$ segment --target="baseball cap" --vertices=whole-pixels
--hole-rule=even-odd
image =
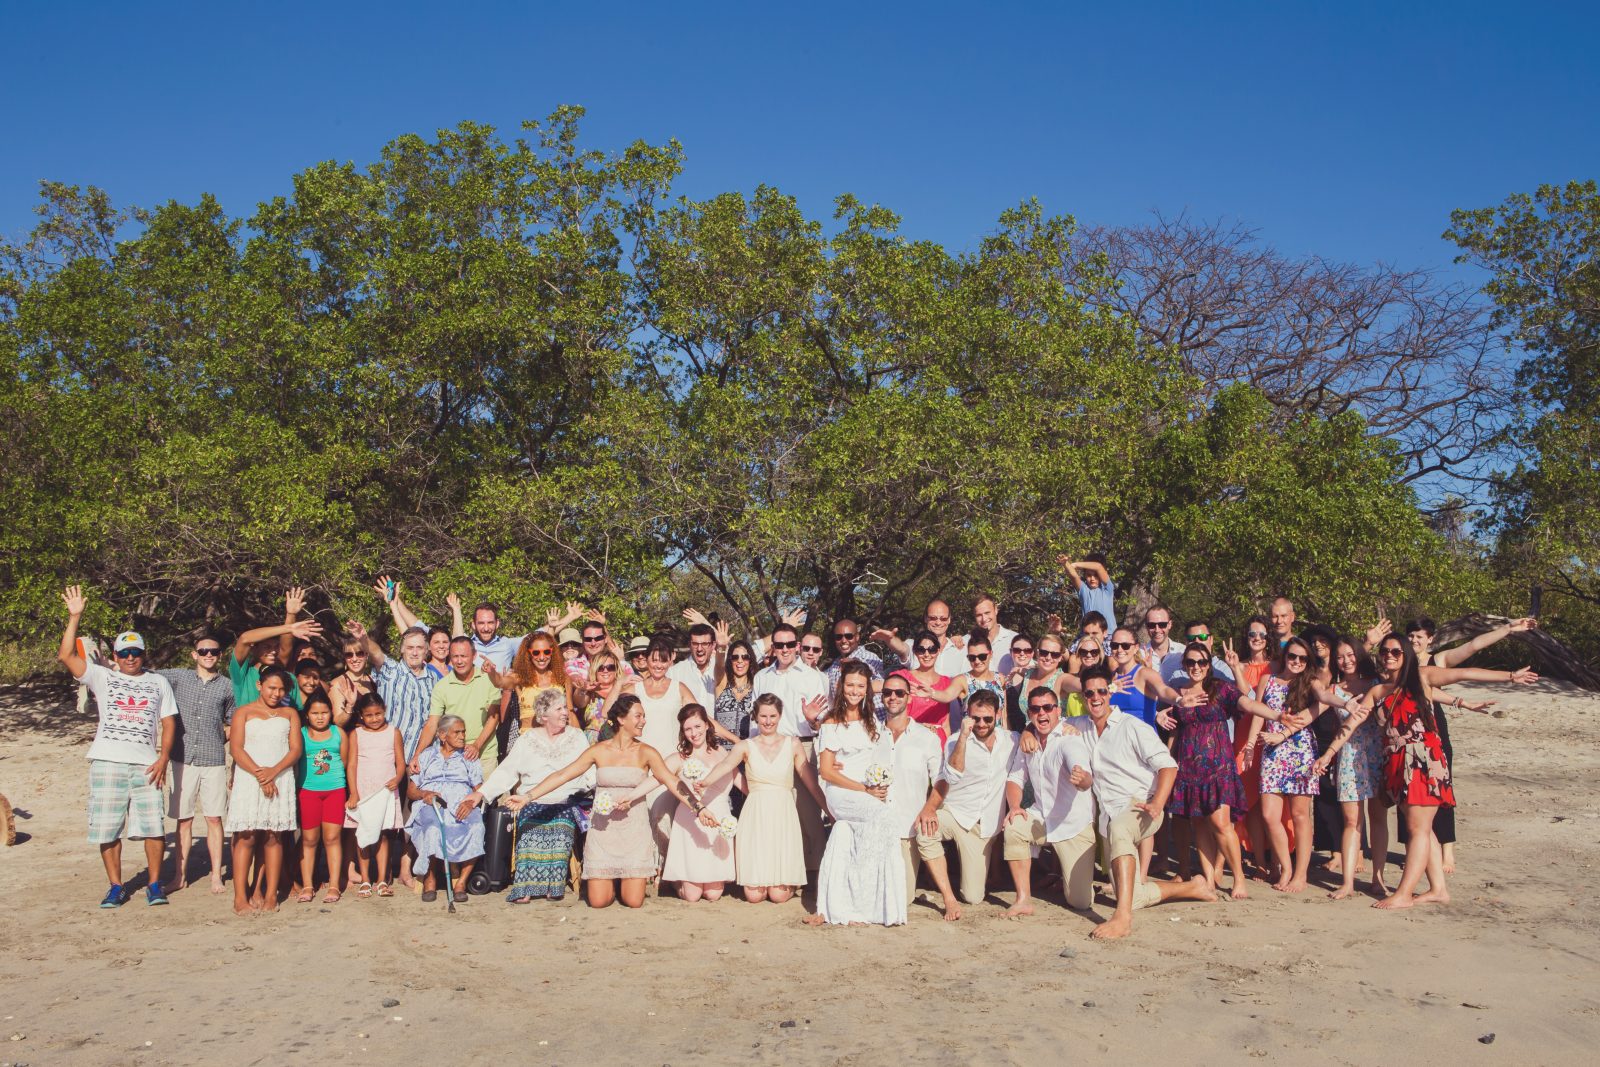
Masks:
[[[582,645],[582,639],[579,631],[571,627],[562,628],[558,636],[558,645],[563,646],[569,644]]]
[[[136,650],[142,652],[146,649],[144,640],[138,632],[132,631],[125,631],[117,635],[114,641],[114,653],[119,653],[128,650]]]

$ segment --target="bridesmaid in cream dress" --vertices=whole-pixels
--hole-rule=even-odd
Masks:
[[[735,879],[734,844],[717,829],[706,827],[684,804],[675,804],[661,879],[676,884],[679,897],[690,902],[720,899],[726,883]],[[727,754],[712,731],[710,715],[702,705],[690,702],[678,712],[679,735],[676,749],[665,759],[666,767],[693,789]],[[706,810],[719,822],[731,816],[731,780],[724,780],[698,794]]]
[[[782,699],[771,693],[756,697],[752,716],[759,732],[757,736],[738,742],[700,785],[701,790],[710,794],[717,783],[744,767],[747,798],[741,812],[735,838],[736,878],[749,902],[785,903],[806,881],[803,842],[794,793],[796,776],[825,813],[828,809],[814,771],[796,739],[776,733],[782,714]]]

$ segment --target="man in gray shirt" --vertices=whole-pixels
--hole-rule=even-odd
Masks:
[[[194,667],[169,669],[156,672],[170,684],[177,704],[180,726],[172,752],[169,816],[177,821],[177,872],[171,888],[178,891],[186,887],[194,817],[198,809],[205,817],[212,893],[222,893],[223,827],[228,795],[228,774],[226,764],[228,730],[236,706],[231,679],[217,671],[225,648],[216,637],[204,633],[193,641]]]

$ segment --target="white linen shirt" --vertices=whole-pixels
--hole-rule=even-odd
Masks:
[[[1014,666],[1011,650],[1012,642],[1019,636],[1016,632],[1001,626],[998,633],[991,641],[991,657],[988,666],[992,672],[1003,677],[1010,674]]]
[[[939,777],[948,787],[943,806],[961,828],[987,838],[999,830],[1004,811],[1007,777],[1019,739],[1016,733],[996,728],[992,751],[974,736],[968,737],[963,772],[950,767],[950,759],[962,737],[958,734],[947,741],[944,754],[945,762]]]
[[[1092,751],[1085,739],[1093,730],[1093,723],[1086,717],[1063,718],[1048,737],[1040,750],[1030,754],[1017,747],[1007,781],[1022,787],[1025,779],[1032,784],[1036,803],[1028,810],[1043,822],[1047,842],[1057,842],[1074,838],[1092,823],[1094,816],[1094,790],[1080,789],[1070,783],[1070,777],[1075,767],[1091,770]],[[1077,730],[1077,735],[1069,735],[1065,728]]]
[[[1129,809],[1132,804],[1149,799],[1158,771],[1168,768],[1177,768],[1177,764],[1160,740],[1154,728],[1135,716],[1113,709],[1108,716],[1104,732],[1097,732],[1092,721],[1073,719],[1089,723],[1083,734],[1091,751],[1090,769],[1093,776],[1092,790],[1099,806],[1099,827],[1103,835],[1107,832],[1111,821]]]
[[[703,674],[693,661],[692,656],[676,662],[668,671],[667,676],[683,684],[709,714],[713,711],[715,704],[716,679],[715,674],[715,651],[712,659],[708,660],[706,670]]]
[[[816,732],[803,714],[802,705],[807,701],[826,694],[826,682],[823,673],[804,664],[797,656],[789,669],[780,671],[776,663],[764,668],[756,674],[752,689],[752,701],[765,693],[774,693],[782,702],[782,715],[777,730],[779,734],[807,739],[813,738]],[[752,713],[751,737],[758,732]]]
[[[901,819],[902,837],[915,836],[917,817],[926,802],[931,785],[940,772],[943,753],[937,734],[925,725],[908,720],[908,726],[897,740],[887,726],[879,728],[889,735],[892,748],[891,770],[893,775],[886,801],[896,808]]]

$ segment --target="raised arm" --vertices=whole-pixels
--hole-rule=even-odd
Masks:
[[[1058,561],[1074,578],[1081,582],[1086,572],[1095,576],[1103,586],[1109,584],[1110,576],[1105,566],[1095,561],[1072,561],[1065,555],[1060,555]]]
[[[86,599],[80,587],[75,585],[67,587],[62,596],[63,601],[68,613],[68,618],[58,651],[58,659],[67,668],[74,678],[81,678],[87,670],[87,662],[77,651],[77,632],[81,616],[86,606]]]
[[[410,628],[422,625],[419,619],[404,603],[399,594],[399,587],[388,574],[379,576],[373,588],[387,605],[398,632],[403,633]]]
[[[285,637],[297,638],[309,640],[322,634],[322,625],[310,620],[304,620],[277,626],[261,627],[249,630],[240,635],[235,644],[233,654],[235,661],[242,664],[248,657],[252,648],[262,641]],[[279,657],[286,663],[286,657]]]
[[[1433,687],[1440,687],[1462,681],[1507,682],[1524,685],[1528,685],[1538,681],[1539,676],[1530,668],[1524,668],[1514,671],[1503,671],[1480,668],[1446,668],[1431,666],[1421,668],[1422,677],[1425,683]]]
[[[898,628],[889,629],[883,628],[878,628],[873,630],[869,636],[869,640],[882,643],[893,650],[901,658],[902,662],[909,664],[915,662],[911,659],[909,643],[898,636]]]
[[[1475,653],[1491,646],[1515,632],[1523,632],[1537,627],[1537,620],[1532,617],[1524,617],[1509,622],[1476,637],[1465,643],[1440,652],[1434,652],[1432,666],[1440,668],[1450,668],[1464,661]]]
[[[590,746],[571,763],[557,771],[553,772],[526,793],[509,797],[506,805],[515,809],[527,803],[534,801],[558,787],[578,777],[587,771],[590,767],[597,766],[595,755],[600,745],[596,744]]]

